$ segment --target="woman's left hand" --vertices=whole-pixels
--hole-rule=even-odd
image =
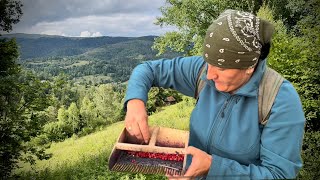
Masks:
[[[178,179],[176,178],[186,179],[190,179],[196,177],[202,176],[206,176],[208,174],[212,161],[212,156],[201,150],[192,146],[188,146],[186,150],[186,154],[188,154],[192,155],[192,161],[189,167],[183,177],[179,177],[179,178],[175,176],[168,176],[169,180],[171,178]]]
[[[184,176],[189,177],[206,176],[209,171],[212,161],[212,156],[201,150],[192,146],[189,146],[186,151],[186,153],[192,155],[192,161],[189,167]]]

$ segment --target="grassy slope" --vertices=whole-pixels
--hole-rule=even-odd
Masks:
[[[50,149],[46,152],[54,154],[51,159],[37,162],[36,166],[31,166],[26,164],[22,164],[22,168],[16,172],[22,176],[21,179],[166,179],[161,176],[146,176],[139,174],[131,174],[110,172],[108,169],[108,159],[115,142],[124,126],[124,122],[119,122],[107,127],[103,130],[87,136],[79,138],[71,138],[64,141],[64,142],[52,144]],[[166,107],[160,112],[154,114],[149,117],[149,124],[155,126],[160,126],[188,130],[189,116],[193,106],[192,102],[185,101],[174,105]]]

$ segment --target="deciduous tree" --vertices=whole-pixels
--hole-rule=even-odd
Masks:
[[[249,11],[255,13],[259,9],[262,4],[262,0],[255,0],[251,1],[245,0],[237,0],[239,1],[227,0],[223,1],[219,0],[166,0],[167,4],[161,8],[162,16],[157,18],[156,24],[162,26],[170,25],[176,27],[178,31],[169,32],[164,35],[157,38],[153,47],[155,49],[159,51],[159,54],[162,54],[168,50],[172,50],[185,53],[187,55],[200,55],[202,50],[203,37],[204,37],[207,28],[211,23],[220,13],[226,9],[236,9]]]
[[[0,150],[0,177],[5,179],[10,176],[12,170],[16,167],[19,160],[25,160],[33,163],[34,161],[33,156],[29,155],[22,157],[23,153],[36,155],[39,159],[47,158],[47,157],[43,150],[33,146],[29,146],[27,142],[39,133],[43,122],[41,121],[43,113],[41,113],[44,108],[46,108],[48,101],[46,93],[47,86],[46,82],[42,82],[30,73],[21,73],[21,69],[16,61],[18,57],[18,47],[14,39],[1,39],[0,42],[0,137],[1,141]],[[12,28],[12,24],[17,23],[22,14],[21,9],[22,5],[20,1],[10,0],[0,0],[0,32],[5,31],[9,32]]]
[[[8,32],[12,30],[12,25],[18,23],[20,20],[21,15],[22,17],[22,9],[21,11],[22,4],[20,1],[14,0],[0,0],[0,32],[2,31],[6,31]]]

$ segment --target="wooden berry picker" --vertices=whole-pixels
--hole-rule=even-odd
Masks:
[[[176,175],[183,175],[185,171],[186,159],[185,149],[188,145],[189,132],[187,131],[161,127],[150,127],[149,129],[151,136],[150,140],[148,144],[139,144],[135,143],[130,137],[126,129],[124,128],[117,141],[115,145],[109,158],[109,169],[113,171],[131,172],[135,173],[152,174],[159,174],[163,175],[167,174]]]

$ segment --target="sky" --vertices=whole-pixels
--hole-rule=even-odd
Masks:
[[[57,35],[79,37],[113,36],[118,36],[135,37],[151,35],[161,35],[166,32],[174,30],[174,27],[165,26],[161,27],[154,24],[156,17],[161,17],[160,7],[165,5],[165,0],[21,0],[23,5],[22,9],[23,13],[19,23],[14,25],[13,30],[9,33],[19,33],[38,34]]]

